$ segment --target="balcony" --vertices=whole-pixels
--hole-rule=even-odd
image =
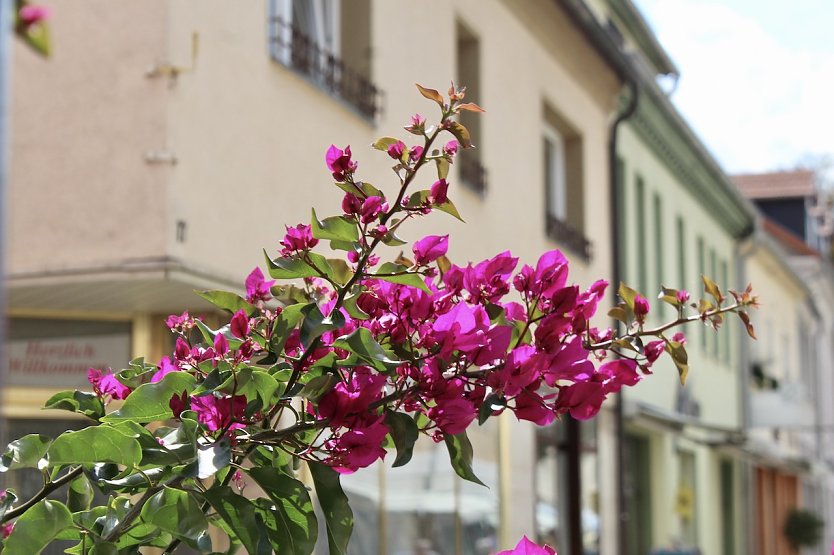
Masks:
[[[301,74],[320,88],[348,104],[366,118],[373,122],[381,111],[382,91],[378,88],[365,76],[347,66],[344,61],[322,47],[299,27],[291,24],[279,17],[272,17],[270,21],[270,52],[274,59]]]
[[[558,243],[573,254],[581,257],[584,262],[590,262],[592,254],[592,246],[590,241],[583,235],[581,231],[575,229],[564,221],[550,214],[546,214],[546,235],[552,240]]]

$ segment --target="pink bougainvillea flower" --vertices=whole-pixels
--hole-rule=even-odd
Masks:
[[[545,400],[538,394],[524,389],[515,399],[515,405],[513,412],[519,420],[525,420],[533,422],[541,426],[550,424],[556,417],[554,410],[546,404]]]
[[[497,555],[556,555],[556,551],[551,547],[546,545],[540,546],[534,543],[525,535],[512,550],[506,550],[496,554]]]
[[[424,149],[422,146],[416,145],[409,149],[409,161],[416,162],[422,156]]]
[[[245,339],[248,337],[250,330],[250,323],[249,318],[243,310],[240,310],[235,313],[230,322],[230,331],[233,336],[240,339]]]
[[[437,405],[430,409],[428,415],[438,426],[445,434],[454,435],[461,433],[468,428],[469,424],[474,420],[477,410],[472,402],[462,397],[456,397],[452,398],[441,398],[437,399]]]
[[[361,199],[355,195],[351,193],[346,192],[343,198],[342,203],[342,209],[345,214],[352,215],[356,215],[361,211],[362,203]]]
[[[426,265],[432,262],[441,256],[445,255],[448,249],[448,235],[440,236],[430,235],[419,240],[414,243],[412,249],[415,256],[415,262],[419,265]]]
[[[398,139],[396,142],[392,144],[387,148],[387,152],[390,157],[396,160],[401,160],[406,150],[406,146],[404,142]]]
[[[372,373],[367,367],[357,367],[349,381],[339,383],[320,399],[318,408],[320,417],[330,419],[331,427],[349,426],[363,416],[370,414],[368,410],[369,405],[381,397],[383,388],[386,382],[386,376]]]
[[[187,391],[183,390],[180,395],[174,394],[169,401],[169,405],[175,418],[179,418],[182,412],[188,409],[189,403],[189,397]]]
[[[640,381],[641,376],[637,371],[637,362],[630,359],[615,359],[607,362],[600,366],[598,373],[608,379],[607,383],[609,392],[618,392],[623,385],[628,386],[634,386]]]
[[[271,297],[270,289],[276,280],[265,281],[264,276],[260,268],[256,267],[250,273],[247,277],[245,283],[247,295],[246,300],[251,303],[255,303],[259,301],[268,301]]]
[[[690,299],[690,294],[686,290],[682,289],[676,293],[676,300],[678,304],[683,305]]]
[[[665,342],[662,340],[658,340],[647,343],[644,349],[644,355],[646,358],[648,363],[651,364],[655,362],[665,350]]]
[[[172,330],[187,330],[194,326],[193,321],[187,310],[180,315],[169,315],[166,320],[166,326]]]
[[[351,159],[352,156],[349,144],[344,150],[338,149],[335,145],[331,145],[326,154],[326,163],[328,168],[332,173],[333,177],[338,181],[342,182],[346,180],[347,176],[355,172],[358,167],[357,163]]]
[[[443,150],[446,155],[450,156],[454,156],[458,152],[460,145],[457,140],[454,139],[449,141],[444,145]]]
[[[227,338],[221,333],[217,333],[214,339],[214,351],[217,356],[221,357],[226,354],[229,350],[229,344]]]
[[[434,182],[430,189],[430,198],[433,205],[442,205],[448,201],[447,193],[449,184],[445,179],[441,179]]]
[[[120,382],[109,368],[106,374],[97,369],[88,368],[88,380],[91,384],[98,397],[122,400],[127,398],[131,391],[131,389]]]
[[[578,420],[587,420],[593,417],[599,412],[602,402],[605,400],[607,391],[604,383],[599,381],[588,381],[586,382],[578,382],[566,387],[562,388],[556,401],[556,406],[569,412],[572,417]]]
[[[152,376],[150,382],[154,383],[158,382],[163,379],[165,375],[170,374],[168,373],[179,371],[179,369],[172,361],[168,355],[159,360],[158,369],[156,373]]]
[[[5,539],[8,538],[11,534],[13,530],[14,526],[14,522],[5,523],[0,526],[0,534],[4,540]]]
[[[640,323],[643,323],[647,314],[648,314],[650,310],[650,306],[648,300],[643,296],[638,294],[634,300],[634,312],[636,320]]]
[[[223,429],[234,430],[246,427],[242,422],[247,402],[245,396],[226,396],[219,398],[212,394],[191,398],[191,408],[198,414],[198,421],[206,426],[209,431],[215,431]]]
[[[328,446],[333,453],[332,458],[328,462],[339,473],[348,474],[370,465],[378,459],[383,459],[386,453],[381,444],[390,431],[380,419],[365,427],[358,427],[351,429],[337,438],[330,441]]]
[[[286,227],[287,233],[280,243],[284,247],[281,251],[282,256],[289,256],[296,252],[308,250],[314,247],[318,244],[318,240],[312,236],[312,230],[310,225],[303,224],[299,224],[294,227]]]
[[[21,7],[18,13],[20,21],[26,27],[42,22],[49,18],[51,14],[50,10],[45,6],[32,4],[28,4]]]
[[[360,218],[362,222],[367,224],[374,220],[382,213],[387,211],[390,208],[383,198],[379,196],[370,196],[364,200],[360,214]]]

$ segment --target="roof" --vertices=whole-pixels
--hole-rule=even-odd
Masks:
[[[609,0],[609,5],[625,26],[628,32],[658,73],[666,75],[679,75],[679,70],[659,41],[643,15],[631,0]]]
[[[746,197],[753,199],[762,199],[804,197],[812,196],[817,192],[814,180],[814,172],[809,170],[794,170],[757,174],[744,174],[733,176],[733,179]]]
[[[816,250],[806,244],[802,239],[786,228],[772,220],[767,218],[762,218],[762,228],[792,255],[802,255],[820,257],[820,253]]]

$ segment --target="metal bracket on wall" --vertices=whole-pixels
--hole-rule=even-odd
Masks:
[[[156,149],[154,150],[149,150],[144,153],[144,160],[149,164],[165,164],[176,165],[178,161],[176,154],[172,150],[166,149]]]
[[[185,73],[193,71],[196,67],[196,63],[198,54],[199,38],[199,34],[195,31],[192,35],[191,56],[191,61],[190,65],[186,67],[177,65],[170,62],[158,62],[149,67],[146,73],[146,77],[150,78],[154,78],[162,76],[167,76],[169,80],[169,86],[173,87],[179,75]]]

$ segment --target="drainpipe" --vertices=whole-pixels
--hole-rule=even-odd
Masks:
[[[8,160],[8,145],[9,111],[8,107],[10,94],[11,32],[13,27],[14,15],[12,4],[10,0],[0,0],[0,396],[5,395],[5,387],[7,379],[6,356],[6,311],[5,272],[6,208],[5,204]],[[5,446],[8,440],[6,419],[4,415],[0,415],[0,446]]]
[[[609,164],[609,174],[612,265],[612,286],[616,292],[622,279],[620,268],[620,259],[621,255],[619,229],[621,224],[619,216],[620,208],[624,199],[620,198],[620,189],[618,185],[620,181],[617,151],[617,143],[619,126],[634,114],[638,105],[639,89],[636,82],[631,79],[627,79],[626,84],[630,93],[630,98],[627,106],[617,116],[610,128],[608,160]],[[627,517],[625,503],[623,474],[624,458],[624,437],[623,396],[622,391],[616,395],[615,412],[616,452],[615,462],[617,475],[616,479],[618,520],[618,550],[621,555],[626,555],[627,537]],[[619,322],[615,321],[613,325],[616,331]]]

